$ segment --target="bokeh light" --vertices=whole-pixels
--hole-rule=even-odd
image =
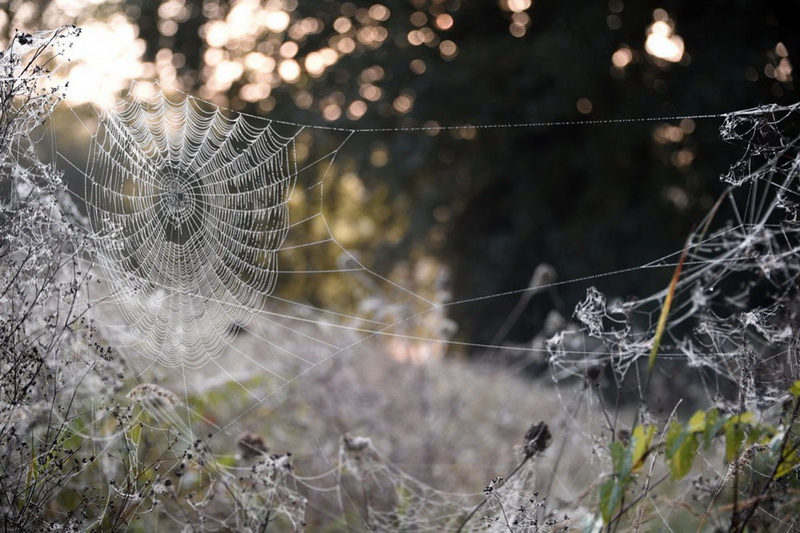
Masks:
[[[645,48],[648,53],[655,57],[666,61],[675,63],[680,62],[684,55],[684,42],[682,38],[674,33],[674,24],[663,9],[656,9],[653,16],[654,21],[648,28],[646,32],[647,36],[645,44]]]
[[[299,64],[293,59],[286,59],[279,64],[278,71],[279,74],[283,80],[289,83],[295,82],[300,78],[301,72]]]
[[[70,86],[67,99],[74,104],[92,103],[101,107],[109,107],[115,104],[119,93],[129,88],[132,80],[154,74],[153,67],[142,62],[146,44],[138,37],[138,30],[121,14],[111,16],[106,22],[93,21],[85,23],[82,27],[83,35],[75,41],[70,53],[73,65],[66,76]]]
[[[633,59],[633,53],[628,46],[623,45],[613,53],[612,58],[612,64],[619,69],[623,69],[631,63]]]

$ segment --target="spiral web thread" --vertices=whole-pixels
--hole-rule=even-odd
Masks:
[[[288,136],[280,135],[269,121],[257,125],[240,115],[230,119],[217,109],[210,110],[191,96],[174,103],[159,90],[149,102],[129,101],[104,114],[92,146],[85,193],[90,222],[101,243],[100,261],[126,321],[133,327],[139,340],[132,347],[138,352],[167,366],[199,367],[222,352],[232,337],[230,324],[247,324],[251,312],[274,290],[277,274],[277,254],[289,230],[288,205],[298,173],[294,152],[296,132]]]
[[[402,337],[398,327],[419,316],[408,310],[424,306],[425,321],[441,322],[434,311],[441,307],[365,267],[335,236],[323,211],[323,186],[339,152],[354,131],[281,122],[229,111],[184,93],[168,97],[158,85],[134,84],[129,96],[115,108],[99,114],[96,132],[78,117],[90,136],[89,161],[82,169],[61,152],[55,154],[83,176],[84,191],[72,193],[85,205],[97,251],[91,259],[103,268],[101,295],[94,295],[94,315],[139,376],[153,365],[197,370],[213,362],[202,379],[195,373],[190,380],[209,387],[224,381],[235,383],[258,403],[308,371],[372,337],[387,333]],[[354,311],[343,302],[341,309],[319,308],[305,301],[287,299],[273,293],[281,275],[325,277],[327,285],[341,284],[375,291]],[[266,396],[243,383],[256,371],[265,378]],[[391,291],[394,306],[369,308]],[[320,263],[321,256],[334,257],[336,264]],[[142,101],[134,95],[141,92],[153,94]],[[321,330],[332,328],[338,333],[322,335]]]

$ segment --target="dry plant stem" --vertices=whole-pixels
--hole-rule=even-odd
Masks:
[[[738,516],[739,516],[738,507],[738,490],[739,472],[740,468],[736,465],[734,459],[733,474],[733,489],[732,494],[733,500],[732,504],[731,521],[729,531],[737,531],[739,523]]]
[[[609,415],[601,394],[598,387],[595,385],[594,390],[597,396],[603,414],[611,434],[611,439],[612,443],[615,439],[616,429],[616,410],[615,413],[615,419],[613,422],[609,416]],[[619,397],[619,391],[618,389],[617,398]],[[619,403],[617,400],[617,407]]]
[[[800,411],[800,399],[795,399],[793,411],[791,416],[787,423],[787,429],[777,454],[779,458],[774,467],[764,487],[761,492],[761,497],[766,496],[772,483],[775,479],[779,468],[783,462],[785,455],[786,448],[792,433],[791,429],[797,418]],[[739,533],[743,533],[748,522],[752,517],[758,507],[758,499],[756,503],[748,506],[747,514],[743,518],[739,527]],[[737,511],[734,505],[733,513],[736,515]]]
[[[561,460],[563,457],[567,442],[567,439],[562,439],[556,458],[553,464],[548,482],[544,491],[545,497],[550,500],[552,486]],[[578,401],[575,406],[574,410],[569,418],[565,420],[562,426],[562,434],[566,436],[568,428],[577,415],[583,403],[584,395],[581,394]],[[546,512],[546,504],[544,509]]]
[[[722,490],[724,486],[724,481],[725,477],[723,477],[718,484],[710,500],[706,510],[702,516],[699,524],[697,530],[698,533],[701,531],[705,524],[706,520],[711,514],[712,508],[718,497],[722,494]]]
[[[270,502],[264,521],[261,528],[260,529],[261,533],[266,533],[266,531],[270,521],[270,516],[272,507],[272,503]]]
[[[371,529],[369,525],[370,521],[370,506],[369,493],[363,478],[362,477],[361,482],[362,495],[364,503],[364,512],[365,510],[364,522],[365,526],[371,531]]]
[[[661,311],[658,321],[651,351],[648,361],[648,371],[647,378],[642,395],[642,402],[646,399],[651,381],[654,367],[656,362],[661,342],[677,285],[681,274],[684,263],[687,257],[690,244],[692,237],[690,236],[686,242],[670,282]],[[637,420],[634,424],[634,427],[638,421],[638,411],[637,414]]]
[[[646,479],[645,486],[643,491],[643,495],[647,495],[650,491],[651,487],[652,478],[656,462],[656,460],[658,453],[652,455],[651,464]],[[640,530],[642,521],[644,517],[644,505],[640,506],[638,511],[637,516],[635,523],[635,531],[638,533]]]
[[[609,522],[608,526],[610,531],[611,526],[621,518],[625,513],[642,499],[648,495],[651,490],[655,488],[668,479],[669,473],[665,474],[654,483],[643,491],[635,498],[626,505],[623,506],[618,512]],[[617,525],[614,527],[618,527],[618,523]]]
[[[510,521],[504,507],[500,501],[500,510],[503,516],[506,526],[511,533],[515,533],[511,527]]]
[[[620,500],[621,512],[611,520],[607,526],[608,533],[616,533],[620,526],[620,522],[614,520],[620,517],[622,513],[622,509],[626,510],[636,503],[636,500],[625,506],[625,498],[624,493]]]
[[[667,290],[663,306],[660,313],[650,354],[648,360],[647,376],[645,384],[640,396],[640,408],[636,411],[631,428],[633,430],[639,422],[640,412],[645,408],[645,404],[652,378],[654,368],[657,358],[663,334],[666,328],[667,319],[671,308],[674,295],[689,248],[692,237],[690,235],[685,244]],[[625,506],[624,503],[624,494],[620,503],[623,507],[621,511],[611,520],[607,526],[609,533],[617,530],[619,523],[615,524],[616,519],[625,511],[648,493],[648,487],[637,499]]]
[[[11,84],[0,107],[2,111],[1,117],[6,121],[0,138],[2,141],[0,148],[4,150],[7,143],[11,127],[15,124],[20,112],[18,112],[9,117],[5,115],[11,107],[11,102],[15,96],[21,95],[21,87],[16,84],[18,80],[22,86],[31,80],[27,77],[30,70],[45,51],[49,49],[54,40],[62,33],[63,27],[54,33],[45,44],[39,46],[30,59],[11,83]],[[30,83],[26,97],[26,103],[32,99],[35,85]],[[6,53],[10,53],[17,38],[21,34],[17,33],[13,39]],[[24,108],[25,104],[19,108]]]

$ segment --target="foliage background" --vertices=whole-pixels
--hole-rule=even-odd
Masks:
[[[166,87],[178,88],[232,107],[291,121],[361,128],[385,128],[479,124],[488,125],[579,120],[597,120],[722,113],[766,103],[791,103],[797,98],[791,67],[799,49],[797,1],[666,1],[656,4],[616,0],[589,3],[513,0],[482,2],[399,0],[378,4],[317,1],[225,2],[190,0],[140,0],[128,2],[3,2],[3,33],[69,22],[83,25],[90,52],[76,62],[95,56],[95,70],[78,70],[72,92],[75,99],[114,99],[107,93],[126,88],[125,77],[159,78]],[[341,168],[356,170],[359,196],[329,206],[355,230],[337,237],[363,254],[365,264],[402,282],[429,285],[432,278],[414,279],[414,265],[423,260],[450,267],[449,287],[454,300],[526,287],[536,265],[549,262],[562,280],[623,268],[673,250],[713,202],[719,189],[718,177],[735,155],[718,137],[719,120],[705,119],[670,134],[661,121],[622,124],[442,131],[436,135],[390,132],[361,135],[349,142],[340,159]],[[451,309],[463,340],[491,342],[516,300],[497,298],[483,304]],[[560,295],[536,298],[508,334],[511,341],[526,341],[539,331],[549,308],[579,299],[585,288],[573,284]],[[661,60],[645,50],[647,31],[657,14],[661,8],[686,48],[679,62]],[[602,288],[618,295],[647,293],[666,282],[633,274],[606,279]],[[316,288],[304,297],[321,304],[341,294]],[[313,56],[323,50],[334,51],[335,62],[320,69]],[[289,59],[301,69],[298,78],[281,75],[281,63]],[[96,59],[104,45],[122,47],[115,57]],[[623,49],[631,60],[622,68],[614,67],[613,56]],[[586,98],[592,111],[581,114],[576,104]],[[126,66],[121,75],[110,68],[115,62]]]

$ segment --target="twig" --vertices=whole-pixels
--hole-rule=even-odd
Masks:
[[[665,474],[657,481],[643,491],[635,498],[626,505],[620,509],[616,515],[609,521],[608,526],[611,526],[615,522],[631,508],[635,505],[642,499],[647,496],[650,491],[658,486],[666,480],[669,476],[669,473]]]
[[[466,525],[475,515],[489,500],[489,495],[486,495],[482,501],[475,506],[462,522],[456,532],[457,533],[461,533]],[[527,455],[504,480],[507,482],[513,478],[533,455]]]

